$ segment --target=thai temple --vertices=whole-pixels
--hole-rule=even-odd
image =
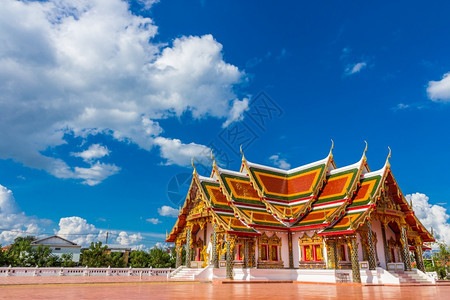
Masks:
[[[193,164],[193,179],[175,225],[167,235],[166,242],[175,243],[178,271],[185,274],[189,272],[199,278],[250,279],[286,279],[302,281],[321,281],[332,282],[347,281],[369,283],[402,283],[400,272],[407,277],[424,277],[423,251],[434,238],[415,216],[412,203],[408,203],[398,185],[390,167],[390,150],[384,166],[375,172],[370,169],[366,157],[367,144],[362,156],[355,164],[337,167],[332,153],[333,145],[324,159],[289,170],[284,170],[254,163],[247,160],[242,152],[242,163],[239,171],[227,170],[219,167],[214,160],[210,177],[199,176]],[[186,252],[185,260],[181,261],[183,247]]]

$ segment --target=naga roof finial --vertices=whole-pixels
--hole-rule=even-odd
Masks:
[[[391,156],[391,149],[388,145],[389,153],[386,159],[385,165],[388,167],[390,167],[390,163],[389,160]]]
[[[366,153],[368,148],[368,144],[366,140],[364,140],[365,146],[361,160],[365,160],[366,158]]]
[[[212,149],[210,155],[213,162],[213,169],[216,165],[216,162],[213,154],[213,150]]]
[[[242,146],[242,143],[240,146],[240,152],[242,156],[242,161],[244,162],[246,160],[245,157]]]
[[[196,168],[194,164],[194,157],[192,157],[191,160],[191,164],[193,168],[193,174],[197,174]]]
[[[331,147],[329,151],[329,156],[332,156],[332,151],[334,147],[334,142],[332,138],[331,141]]]

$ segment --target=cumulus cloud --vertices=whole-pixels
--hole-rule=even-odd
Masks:
[[[105,243],[107,234],[108,234],[108,244],[126,246],[141,247],[137,244],[142,241],[143,237],[141,233],[128,233],[124,231],[114,230],[105,230],[96,228],[96,226],[87,222],[87,220],[77,216],[61,218],[59,224],[59,230],[55,230],[55,234],[85,247],[90,245],[90,243],[100,241]]]
[[[59,236],[74,242],[80,245],[84,246],[88,246],[92,242],[105,241],[106,237],[106,231],[97,229],[93,224],[89,224],[85,219],[75,216],[69,217],[61,218],[59,222],[59,229],[55,233]]]
[[[87,167],[76,167],[72,170],[64,164],[61,165],[59,169],[57,169],[60,178],[74,178],[81,179],[83,184],[90,185],[92,186],[98,184],[108,177],[114,175],[120,171],[120,167],[112,164],[101,163],[98,159],[109,155],[111,151],[107,147],[97,144],[93,144],[86,150],[81,152],[71,153],[72,157],[73,156],[82,158],[84,162],[88,163],[91,166]]]
[[[149,218],[145,220],[150,223],[155,225],[163,222],[161,221],[157,218]]]
[[[81,152],[73,153],[71,154],[76,157],[80,157],[86,162],[87,162],[91,161],[95,159],[101,158],[110,154],[110,150],[105,146],[103,146],[99,144],[93,144],[86,150]]]
[[[443,78],[439,81],[429,81],[427,89],[428,97],[433,101],[450,102],[450,72],[445,74],[444,74]]]
[[[280,156],[276,154],[269,157],[269,159],[278,167],[282,169],[288,169],[292,166],[286,161],[286,159],[280,157]]]
[[[121,245],[124,246],[134,245],[140,242],[143,238],[141,234],[140,233],[134,234],[128,234],[127,232],[123,231],[121,231],[116,239],[116,242]]]
[[[358,63],[351,65],[347,66],[345,70],[345,74],[348,75],[354,74],[359,72],[368,65],[367,64],[366,62],[358,62]]]
[[[228,118],[232,109],[238,110],[234,86],[245,80],[245,74],[236,67],[224,61],[221,46],[211,35],[197,36],[184,36],[177,38],[169,45],[162,45],[152,41],[158,29],[152,20],[132,13],[127,2],[119,0],[72,0],[28,1],[4,0],[0,12],[0,118],[0,127],[8,130],[0,130],[0,159],[12,159],[32,168],[43,169],[56,177],[81,179],[86,184],[95,184],[120,170],[112,165],[95,164],[89,168],[68,165],[67,161],[44,154],[45,150],[67,143],[64,137],[65,133],[85,137],[90,134],[109,134],[118,140],[135,143],[143,149],[149,150],[155,146],[155,140],[163,131],[157,120],[181,115],[188,111],[195,119],[210,116],[218,118]],[[176,144],[176,140],[166,137],[156,145],[165,145],[164,140]],[[188,149],[198,149],[200,145],[186,143]],[[148,7],[156,1],[141,0],[144,6]],[[168,163],[178,163],[178,159],[167,156]]]
[[[171,207],[169,206],[163,206],[159,208],[158,209],[158,213],[162,216],[177,217],[178,217],[179,213],[179,210]]]
[[[48,223],[48,220],[40,220],[35,217],[27,216],[20,208],[16,202],[12,191],[0,184],[0,226],[1,230],[0,237],[0,244],[5,245],[10,244],[16,237],[29,235],[38,236],[44,230],[40,225],[43,223]]]
[[[198,144],[194,143],[184,144],[178,139],[173,139],[161,137],[155,138],[155,142],[160,148],[160,155],[166,160],[165,164],[168,165],[176,164],[182,166],[186,166],[190,164],[193,157],[207,157],[211,154],[211,149],[203,145]]]
[[[413,193],[405,196],[408,201],[412,201],[415,214],[426,228],[429,230],[433,229],[436,237],[440,240],[444,242],[448,245],[450,245],[450,226],[449,219],[450,217],[445,208],[439,205],[434,205],[429,203],[429,197],[424,194],[420,193]]]
[[[241,101],[237,99],[234,101],[227,120],[223,123],[222,127],[225,128],[229,126],[230,124],[234,122],[243,120],[244,116],[244,112],[249,110],[249,99],[246,98]]]

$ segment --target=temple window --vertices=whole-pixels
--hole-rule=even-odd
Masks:
[[[314,245],[314,249],[315,259],[313,260],[318,261],[322,261],[323,259],[322,249],[322,245]]]
[[[278,246],[276,245],[272,245],[271,248],[271,260],[274,261],[278,261]]]
[[[261,248],[261,252],[260,259],[264,261],[267,261],[268,259],[268,246],[266,244],[262,244],[260,248]]]
[[[280,261],[280,259],[281,239],[274,233],[270,238],[264,233],[259,239],[259,260],[264,261]]]
[[[312,247],[310,245],[306,245],[304,246],[303,247],[303,255],[304,261],[311,261],[313,258],[312,251]]]
[[[299,239],[300,250],[301,250],[302,261],[323,261],[323,247],[322,238],[314,234],[314,236],[310,237],[305,233],[302,238]]]

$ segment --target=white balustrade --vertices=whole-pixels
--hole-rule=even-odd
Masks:
[[[137,276],[141,277],[150,276],[166,276],[175,270],[171,268],[110,268],[112,267],[104,268],[74,267],[13,267],[0,267],[0,277],[13,276]]]

